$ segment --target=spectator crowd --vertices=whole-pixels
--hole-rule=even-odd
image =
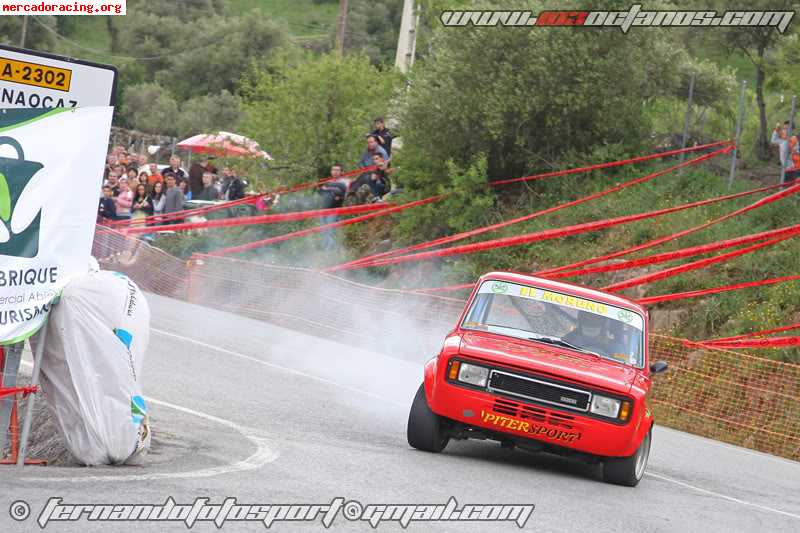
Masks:
[[[236,175],[233,168],[226,166],[219,172],[215,165],[215,158],[209,157],[191,165],[188,172],[181,166],[182,160],[176,155],[170,156],[168,165],[160,165],[149,160],[148,155],[130,153],[122,146],[114,146],[107,156],[101,196],[98,209],[98,220],[116,220],[137,219],[155,215],[166,215],[182,211],[187,201],[202,201],[211,202],[236,200],[246,197],[247,182]],[[400,190],[393,191],[390,176],[395,169],[391,167],[391,160],[393,136],[386,127],[383,118],[375,118],[373,130],[365,136],[366,147],[357,165],[366,171],[351,178],[345,176],[342,164],[334,164],[330,170],[330,179],[318,186],[315,195],[283,203],[282,211],[337,208],[342,206],[385,201],[386,196]],[[323,217],[322,224],[336,222],[335,216]],[[275,207],[280,197],[276,195],[268,205]]]
[[[342,164],[335,164],[331,167],[330,174],[331,180],[321,185],[318,190],[322,198],[322,208],[329,208],[341,207],[346,204],[350,205],[384,201],[385,197],[392,191],[390,176],[394,170],[391,166],[392,135],[386,127],[383,118],[376,118],[374,122],[374,130],[366,135],[366,148],[358,162],[359,168],[376,167],[351,180],[342,176],[344,170]]]
[[[214,165],[214,158],[210,157],[192,165],[188,172],[181,166],[182,160],[176,155],[170,156],[168,166],[151,162],[146,154],[130,154],[121,146],[114,146],[107,156],[101,196],[98,209],[98,219],[117,220],[142,218],[147,216],[169,214],[183,210],[186,202],[192,200],[200,200],[212,202],[222,200],[236,200],[245,197],[246,183],[229,167],[223,167],[220,175]]]

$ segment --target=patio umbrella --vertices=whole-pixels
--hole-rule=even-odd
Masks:
[[[228,156],[251,157],[258,157],[269,160],[273,159],[268,153],[260,149],[258,143],[244,136],[228,132],[221,131],[215,134],[202,134],[196,135],[182,141],[177,144],[178,148],[185,149],[192,153],[201,153],[214,155],[223,157]]]

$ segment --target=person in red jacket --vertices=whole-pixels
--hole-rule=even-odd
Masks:
[[[800,173],[800,147],[798,144],[798,139],[796,135],[792,135],[789,139],[788,144],[788,150],[790,157],[790,166],[785,169],[784,182],[794,181]]]

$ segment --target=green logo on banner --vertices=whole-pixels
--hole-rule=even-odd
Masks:
[[[44,167],[41,163],[25,160],[23,149],[17,140],[4,135],[0,140],[0,146],[9,145],[16,150],[17,158],[0,157],[0,225],[0,255],[5,255],[30,258],[34,257],[38,254],[41,213],[41,209],[37,210],[35,215],[28,225],[17,233],[12,232],[11,224],[20,196],[35,174]]]

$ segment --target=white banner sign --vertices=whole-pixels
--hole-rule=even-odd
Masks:
[[[0,45],[0,108],[40,108],[103,106],[114,105],[114,101],[117,71],[115,67],[29,50]]]
[[[44,322],[52,300],[73,276],[85,274],[88,268],[97,210],[98,180],[104,165],[113,111],[113,107],[87,107],[76,109],[14,109],[0,110],[0,343],[6,344],[21,341],[33,334]]]

